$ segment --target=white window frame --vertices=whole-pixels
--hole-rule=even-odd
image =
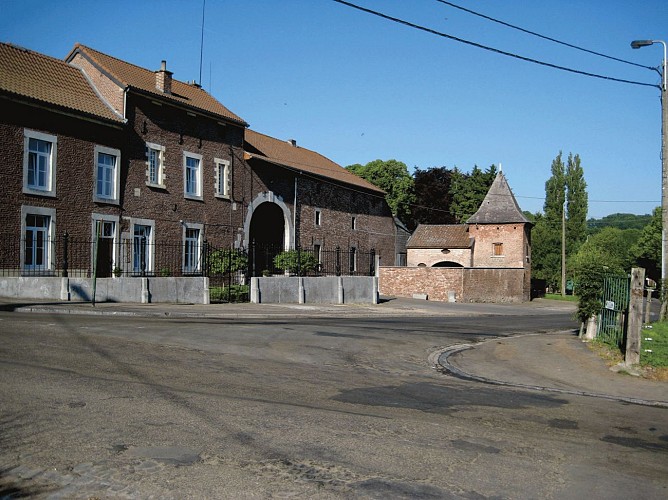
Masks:
[[[120,167],[121,159],[121,153],[119,149],[96,145],[94,149],[94,164],[93,175],[94,179],[93,200],[100,203],[119,204]],[[100,167],[98,160],[100,154],[110,155],[115,157],[115,163],[113,169],[111,181],[111,192],[110,196],[107,196],[98,192],[98,170]]]
[[[321,227],[322,225],[322,210],[320,209],[315,209],[314,223],[315,227]]]
[[[112,240],[112,270],[117,267],[121,267],[119,264],[118,249],[119,245],[118,245],[120,230],[120,220],[118,216],[105,214],[93,213],[92,212],[91,217],[92,222],[91,227],[91,242],[94,242],[91,246],[91,270],[95,264],[94,261],[95,256],[94,245],[97,240],[97,231],[98,223],[113,223],[114,227],[113,234],[111,238]]]
[[[215,197],[221,198],[230,199],[230,161],[217,158],[214,159],[215,169]]]
[[[146,173],[147,177],[146,184],[148,186],[165,189],[165,176],[164,171],[165,153],[166,149],[165,146],[153,143],[146,142],[146,162],[147,168]],[[155,172],[152,172],[151,159],[152,161],[151,154],[154,153],[156,161]]]
[[[131,258],[131,273],[137,275],[141,273],[141,267],[139,263],[135,266],[136,249],[135,244],[135,234],[136,226],[146,226],[150,227],[150,232],[147,244],[146,267],[145,271],[147,275],[153,274],[155,271],[154,267],[155,233],[155,221],[148,219],[138,219],[132,218],[130,221],[130,238],[132,251]]]
[[[353,215],[352,217],[351,215],[351,229],[354,230],[352,231],[357,230],[357,225],[358,221],[357,220],[357,216]]]
[[[202,162],[203,156],[199,154],[187,152],[183,151],[183,186],[184,198],[198,200],[203,200],[202,191]],[[198,163],[198,167],[195,173],[195,191],[190,193],[187,189],[189,168],[187,164],[188,158],[196,159]]]
[[[57,136],[27,129],[24,129],[24,145],[23,168],[23,193],[54,197],[56,196],[57,147]],[[36,184],[29,185],[30,149],[29,144],[31,139],[33,139],[50,143],[51,145],[45,181],[45,185],[42,187]]]
[[[183,223],[182,236],[183,245],[182,252],[182,272],[185,274],[194,274],[201,273],[202,255],[203,245],[202,247],[203,237],[204,225],[195,223]],[[192,239],[188,239],[187,234],[189,230],[195,230],[198,232],[196,244],[197,252],[197,261],[193,268],[187,261],[186,248],[189,243],[193,241]]]
[[[39,271],[52,272],[55,270],[55,258],[56,210],[51,208],[27,206],[21,206],[21,239],[20,262],[20,268],[22,271],[31,272]],[[38,266],[33,265],[28,266],[25,261],[26,243],[25,237],[27,228],[26,219],[28,215],[44,216],[49,217],[49,224],[46,229],[47,235],[46,257],[44,265]]]

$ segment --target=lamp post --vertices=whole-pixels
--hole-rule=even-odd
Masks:
[[[668,303],[666,291],[668,284],[666,272],[666,265],[668,261],[666,254],[668,250],[667,236],[668,232],[668,123],[668,118],[667,51],[666,42],[661,40],[635,40],[631,42],[632,49],[637,49],[656,44],[662,44],[664,52],[660,75],[661,75],[661,107],[662,141],[661,155],[662,165],[662,185],[661,208],[662,231],[661,242],[661,269],[662,299],[660,319],[665,320],[668,314]]]

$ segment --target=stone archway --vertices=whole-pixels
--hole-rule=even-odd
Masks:
[[[273,258],[282,251],[290,248],[291,236],[293,232],[290,216],[290,211],[281,198],[276,196],[271,192],[262,193],[250,204],[244,227],[244,246],[249,250],[249,270],[252,275],[259,276],[265,271],[273,272]]]

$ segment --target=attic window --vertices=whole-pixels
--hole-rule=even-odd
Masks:
[[[493,256],[495,257],[499,257],[503,256],[503,243],[493,243]]]

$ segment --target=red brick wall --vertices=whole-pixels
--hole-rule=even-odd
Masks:
[[[525,232],[525,224],[470,224],[469,229],[470,236],[475,238],[475,244],[473,260],[473,267],[497,267],[514,268],[525,267],[528,244]],[[503,243],[503,256],[494,255],[493,243]]]
[[[415,294],[427,294],[429,300],[442,301],[448,301],[448,292],[455,291],[457,302],[488,302],[493,303],[520,302],[529,300],[529,288],[525,286],[525,270],[519,269],[460,268],[397,267],[380,267],[379,288],[382,295],[401,297],[411,297]]]
[[[124,90],[107,75],[98,69],[86,58],[79,53],[72,59],[71,64],[82,69],[84,71],[98,91],[116,111],[116,112],[122,116],[124,112]]]

